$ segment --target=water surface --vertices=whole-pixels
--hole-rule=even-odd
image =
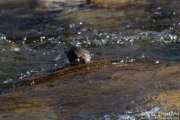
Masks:
[[[126,3],[110,6],[87,4],[82,1],[63,1],[49,2],[51,1],[44,2],[36,0],[15,2],[3,1],[0,2],[0,84],[6,84],[12,82],[16,82],[20,79],[41,72],[47,71],[55,68],[59,68],[67,64],[67,59],[63,52],[74,46],[80,46],[90,50],[92,57],[92,61],[97,61],[117,59],[125,59],[136,60],[142,64],[156,64],[166,62],[174,61],[178,62],[180,58],[180,38],[179,30],[180,22],[179,1],[175,0],[168,1],[154,0],[155,1],[147,0],[130,1]],[[99,71],[99,73],[87,73],[83,76],[80,74],[75,75],[75,78],[71,77],[63,78],[64,83],[57,83],[62,87],[53,87],[57,84],[52,81],[52,84],[44,83],[40,92],[37,85],[37,91],[33,91],[29,97],[27,94],[31,87],[21,87],[27,96],[27,100],[23,99],[14,103],[8,99],[12,106],[11,108],[3,108],[3,110],[10,110],[12,115],[3,114],[0,118],[8,117],[13,119],[17,117],[20,118],[18,114],[28,116],[28,112],[33,113],[35,106],[37,112],[28,118],[38,118],[38,112],[43,114],[43,119],[99,119],[103,120],[116,119],[135,119],[142,114],[157,113],[164,109],[158,104],[144,104],[138,103],[138,100],[143,101],[148,90],[152,97],[154,92],[158,92],[157,102],[163,95],[163,99],[169,97],[164,91],[174,95],[175,101],[178,98],[175,93],[179,90],[178,74],[178,70],[172,73],[177,75],[176,79],[172,77],[171,82],[163,81],[156,84],[153,80],[146,84],[140,77],[140,72],[138,74],[137,80],[141,79],[141,87],[138,82],[131,79],[135,77],[132,71],[125,71],[129,68],[117,68],[113,74],[113,70],[105,71]],[[47,93],[49,87],[53,93],[60,91],[65,94],[60,94],[54,102],[55,95],[51,95],[51,92]],[[149,70],[148,74],[141,72],[145,76],[149,74],[155,69],[146,69],[150,67],[145,67],[139,71]],[[122,74],[118,76],[119,70],[133,76],[128,78]],[[47,97],[51,98],[43,102],[41,99]],[[81,86],[85,91],[79,93]],[[125,90],[129,84],[131,89]],[[6,101],[6,95],[1,102]],[[164,77],[157,77],[157,81]],[[0,89],[0,92],[4,93],[6,92]],[[101,101],[105,99],[101,104],[97,101]],[[176,101],[173,105],[179,105]],[[14,109],[18,106],[22,106],[18,109]],[[144,91],[142,94],[137,90]],[[43,103],[37,107],[39,102]],[[174,111],[178,112],[175,106]],[[119,86],[124,87],[124,89],[119,88]],[[77,96],[73,96],[75,91]],[[31,107],[26,109],[26,105]],[[71,83],[72,78],[75,82]],[[115,97],[114,102],[111,98]],[[151,77],[155,76],[154,72]],[[48,103],[50,101],[50,109]],[[138,68],[133,69],[138,71]],[[95,95],[95,98],[90,97]],[[50,116],[45,115],[50,113]],[[18,93],[17,98],[20,97]],[[20,105],[21,102],[25,104]],[[129,106],[134,105],[133,108]],[[160,71],[164,69],[163,67]],[[68,88],[67,93],[66,88]]]
[[[14,80],[25,75],[62,66],[67,62],[64,52],[74,45],[87,48],[92,54],[93,60],[101,60],[117,58],[131,58],[135,59],[144,57],[155,61],[174,60],[179,60],[179,16],[179,12],[177,8],[179,3],[178,1],[141,1],[137,2],[133,1],[114,8],[99,6],[87,5],[83,2],[58,2],[59,7],[44,7],[45,5],[38,1],[30,2],[27,1],[26,5],[23,1],[20,9],[15,7],[21,3],[11,4],[7,2],[1,3],[1,7],[5,3],[6,7],[1,8],[0,42],[1,42],[0,48],[1,60],[0,58],[1,66],[1,77],[0,81],[3,82]],[[53,2],[49,5],[53,6]]]

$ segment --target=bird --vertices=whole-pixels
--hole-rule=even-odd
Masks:
[[[87,50],[83,48],[79,47],[74,47],[70,48],[67,52],[66,50],[65,53],[70,63],[70,65],[72,65],[85,64],[90,63],[91,57],[90,52]]]

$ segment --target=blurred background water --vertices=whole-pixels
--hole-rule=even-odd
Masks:
[[[106,60],[120,58],[127,59],[125,58],[136,59],[143,58],[149,61],[159,62],[164,61],[179,61],[180,57],[180,49],[179,45],[180,39],[179,33],[180,23],[180,13],[179,9],[180,1],[176,0],[141,0],[135,1],[131,0],[124,3],[119,6],[111,7],[88,4],[88,6],[85,1],[55,0],[24,0],[15,1],[11,0],[6,1],[2,0],[0,2],[0,82],[3,83],[11,82],[28,75],[47,70],[60,67],[68,63],[64,52],[73,46],[80,46],[89,50],[92,56],[92,60]]]

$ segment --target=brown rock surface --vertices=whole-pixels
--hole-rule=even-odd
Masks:
[[[172,110],[177,112],[180,102],[179,100],[180,96],[179,94],[180,90],[180,63],[171,62],[158,64],[117,64],[117,62],[112,62],[111,65],[106,63],[106,65],[101,62],[96,67],[92,64],[84,69],[82,69],[79,65],[73,73],[72,71],[61,77],[52,77],[52,81],[50,76],[48,82],[47,82],[30,86],[25,86],[9,89],[10,88],[2,90],[5,93],[0,95],[0,111],[1,113],[0,118],[7,119],[13,119],[17,118],[20,119],[25,117],[31,119],[31,118],[38,119],[46,119],[50,118],[55,119],[70,119],[72,116],[77,115],[84,119],[93,119],[87,115],[91,113],[108,112],[117,112],[121,113],[127,110],[133,111],[138,108],[142,106],[145,110],[153,107],[151,106],[159,106],[165,108],[165,112],[166,111]]]
[[[119,7],[123,5],[125,5],[123,4],[130,2],[128,3],[133,2],[135,2],[131,0],[87,0],[88,5],[89,4],[92,4],[103,7],[111,7],[109,8]],[[139,1],[135,1],[137,3]]]

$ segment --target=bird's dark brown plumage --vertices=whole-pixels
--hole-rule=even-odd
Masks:
[[[90,63],[91,56],[90,55],[89,51],[83,48],[79,47],[72,47],[72,48],[65,52],[69,61],[71,65],[74,65],[84,63]]]

